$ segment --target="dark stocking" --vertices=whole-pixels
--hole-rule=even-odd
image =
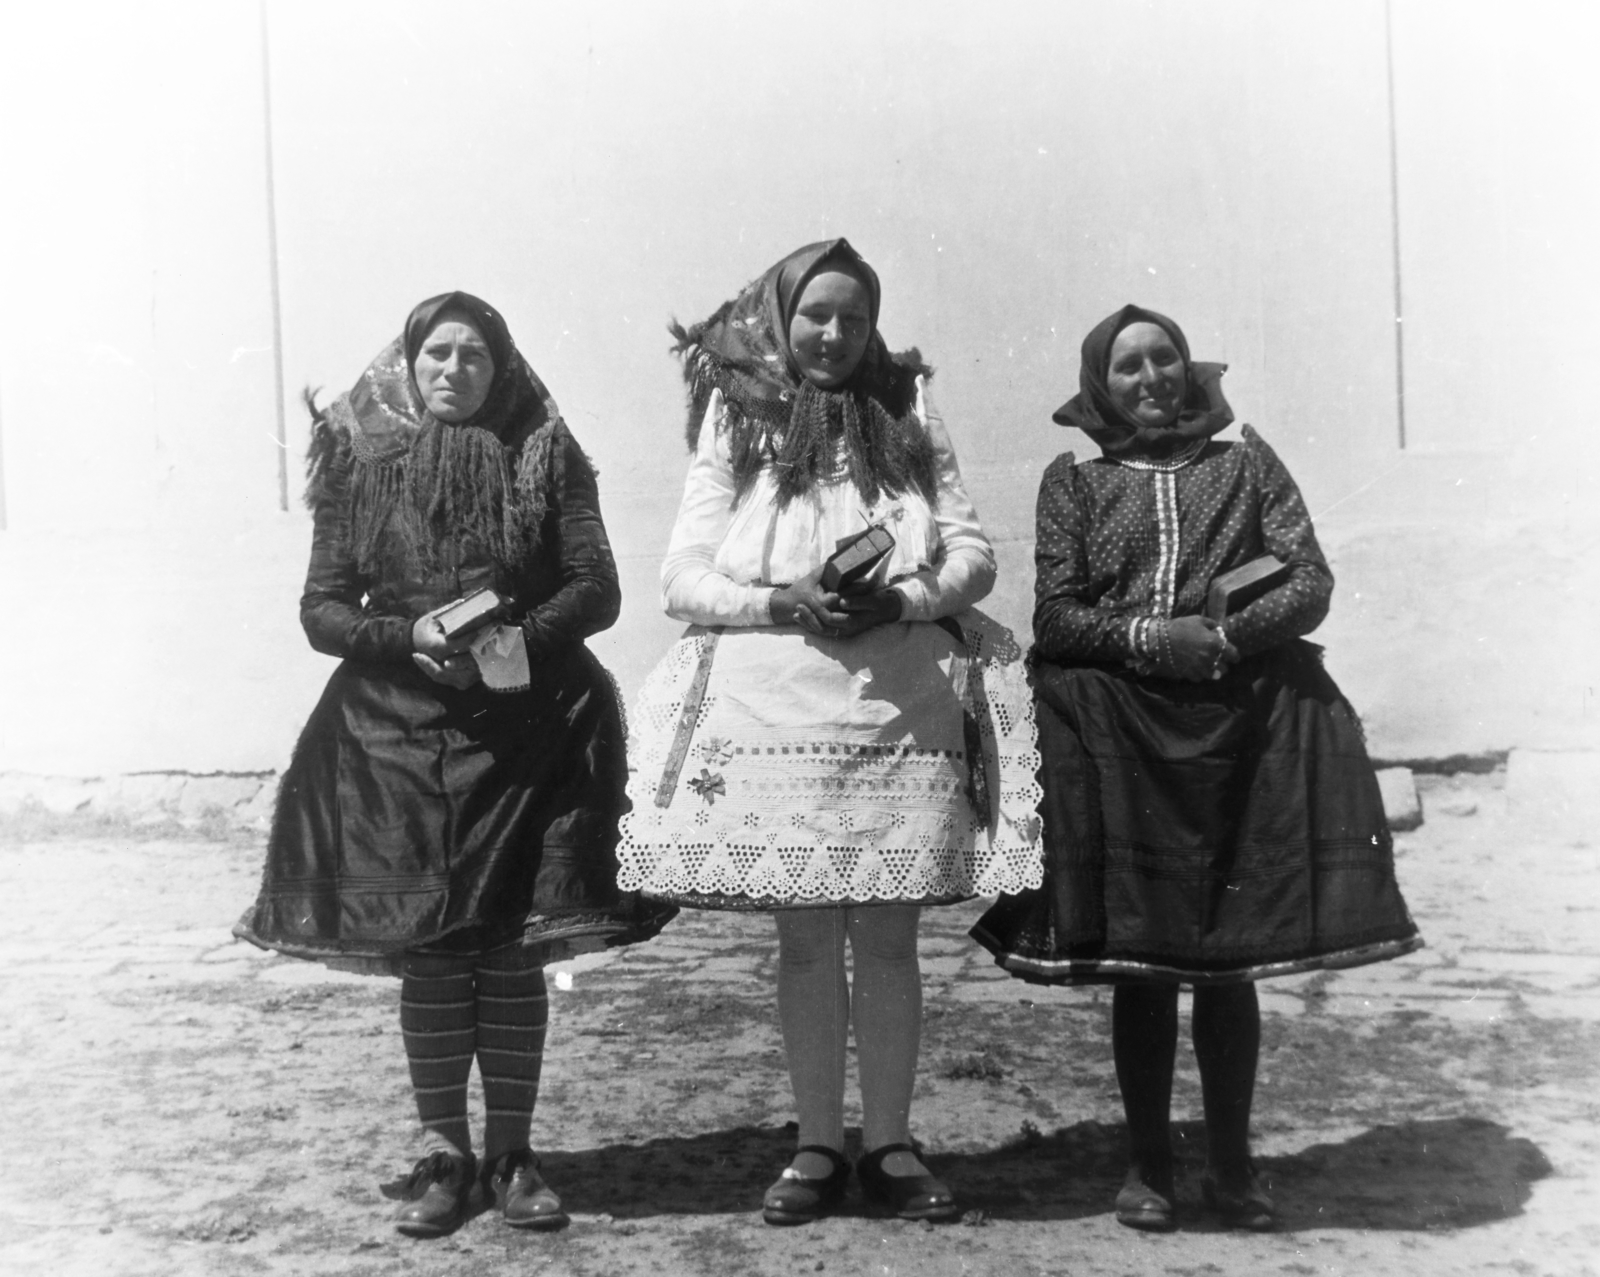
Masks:
[[[544,970],[528,947],[516,943],[481,955],[475,970],[477,1019],[476,1052],[485,1101],[485,1161],[491,1165],[505,1153],[529,1148],[531,1121],[537,1097],[548,1018],[548,997]]]
[[[1148,1186],[1169,1191],[1173,1176],[1169,1125],[1171,1095],[1177,1037],[1177,987],[1127,984],[1116,986],[1113,999],[1113,1056],[1129,1129],[1131,1162]]]
[[[1254,983],[1196,989],[1193,1010],[1193,1038],[1200,1073],[1208,1140],[1208,1163],[1225,1183],[1237,1182],[1248,1177],[1249,1159],[1248,1127],[1260,1044],[1260,1012]]]
[[[466,1093],[476,1044],[476,1014],[472,958],[449,955],[406,954],[403,961],[400,1019],[417,1108],[425,1132],[424,1151],[444,1150],[458,1155],[471,1153]]]

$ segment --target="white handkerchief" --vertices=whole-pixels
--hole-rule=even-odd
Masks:
[[[470,650],[477,664],[485,686],[493,691],[506,692],[525,690],[530,684],[530,672],[524,635],[520,628],[502,625],[488,627],[472,644]]]

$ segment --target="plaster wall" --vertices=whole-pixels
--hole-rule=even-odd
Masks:
[[[1592,614],[1594,407],[1581,373],[1600,319],[1576,306],[1597,281],[1595,165],[1578,150],[1598,92],[1580,71],[1597,45],[1584,5],[1394,2],[1305,3],[820,4],[807,12],[853,37],[811,49],[782,10],[735,0],[537,7],[487,0],[444,15],[413,2],[268,3],[290,490],[306,439],[296,387],[344,388],[422,295],[463,286],[495,301],[595,459],[627,594],[622,622],[594,644],[632,690],[676,630],[656,609],[655,574],[682,480],[681,387],[666,351],[666,317],[697,318],[798,242],[847,233],[886,280],[882,328],[892,345],[919,344],[1005,570],[991,610],[1027,630],[1036,476],[1058,450],[1093,451],[1047,420],[1075,385],[1077,341],[1094,320],[1130,299],[1179,317],[1198,355],[1230,362],[1230,400],[1279,449],[1304,488],[1341,580],[1326,639],[1332,667],[1367,718],[1375,750],[1393,758],[1595,739],[1577,636]],[[42,622],[0,632],[0,770],[258,769],[280,766],[331,665],[305,648],[294,614],[310,533],[303,511],[279,513],[259,15],[253,3],[166,0],[142,7],[68,3],[31,14],[2,52],[0,158],[28,195],[0,202],[0,437],[7,529],[0,533],[0,584]],[[1404,337],[1404,451],[1396,360],[1395,185]],[[1399,182],[1391,182],[1389,91],[1391,37]]]

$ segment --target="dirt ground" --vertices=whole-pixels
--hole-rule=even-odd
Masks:
[[[654,944],[571,966],[553,993],[552,1033],[534,1139],[574,1221],[559,1235],[519,1235],[484,1213],[447,1240],[417,1243],[394,1234],[377,1185],[408,1166],[417,1142],[396,1018],[398,983],[336,974],[232,942],[228,928],[255,892],[260,844],[25,814],[0,831],[0,954],[9,977],[0,1034],[5,1190],[0,1196],[0,1273],[33,1275],[366,1274],[1005,1274],[1597,1274],[1600,1261],[1600,849],[1566,837],[1526,835],[1507,815],[1500,776],[1423,777],[1426,824],[1400,840],[1400,876],[1429,948],[1398,963],[1263,984],[1264,1044],[1255,1121],[1257,1149],[1283,1209],[1284,1229],[1270,1237],[1221,1232],[1197,1201],[1203,1133],[1184,1120],[1179,1233],[1155,1237],[1118,1228],[1109,1209],[1120,1175],[1124,1130],[1110,1061],[1108,996],[1034,988],[1003,976],[964,936],[982,903],[928,913],[922,929],[927,1028],[913,1123],[932,1165],[955,1185],[969,1211],[960,1224],[933,1226],[888,1220],[853,1194],[840,1215],[797,1230],[762,1226],[760,1193],[785,1161],[791,1116],[771,993],[774,947],[769,919],[687,912]],[[1197,1078],[1187,1047],[1181,1052],[1175,1114],[1198,1116]]]

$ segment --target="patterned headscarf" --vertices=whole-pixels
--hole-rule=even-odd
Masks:
[[[1176,323],[1164,315],[1129,304],[1096,325],[1084,339],[1081,350],[1080,391],[1052,415],[1057,424],[1083,429],[1107,456],[1120,459],[1137,457],[1161,460],[1200,439],[1214,436],[1232,422],[1233,414],[1222,393],[1220,379],[1228,365],[1192,361],[1185,335]],[[1187,386],[1179,415],[1171,424],[1156,426],[1132,421],[1115,405],[1108,383],[1111,349],[1119,332],[1136,323],[1154,323],[1168,334],[1184,362]]]
[[[314,433],[308,459],[308,504],[326,497],[333,470],[347,453],[352,536],[359,569],[372,574],[386,555],[397,556],[406,570],[437,571],[444,557],[484,553],[510,569],[527,562],[536,551],[548,503],[550,450],[559,411],[543,384],[517,350],[501,315],[476,296],[457,291],[430,298],[412,310],[400,335],[379,353],[348,393],[321,412],[308,394]],[[413,377],[413,362],[430,332],[452,318],[470,323],[489,348],[495,371],[485,402],[471,418],[457,423],[442,422],[427,409]]]
[[[932,447],[915,412],[916,376],[932,376],[916,349],[892,356],[877,329],[882,289],[875,271],[844,238],[807,245],[786,256],[705,320],[686,329],[674,322],[671,326],[690,392],[686,439],[694,450],[712,390],[721,390],[726,406],[738,500],[746,493],[763,467],[775,469],[780,506],[810,491],[832,473],[841,438],[851,478],[867,500],[916,488],[932,503],[937,499]],[[802,376],[789,342],[789,327],[807,283],[825,270],[838,270],[861,280],[869,295],[872,333],[860,364],[843,386],[826,391]]]

